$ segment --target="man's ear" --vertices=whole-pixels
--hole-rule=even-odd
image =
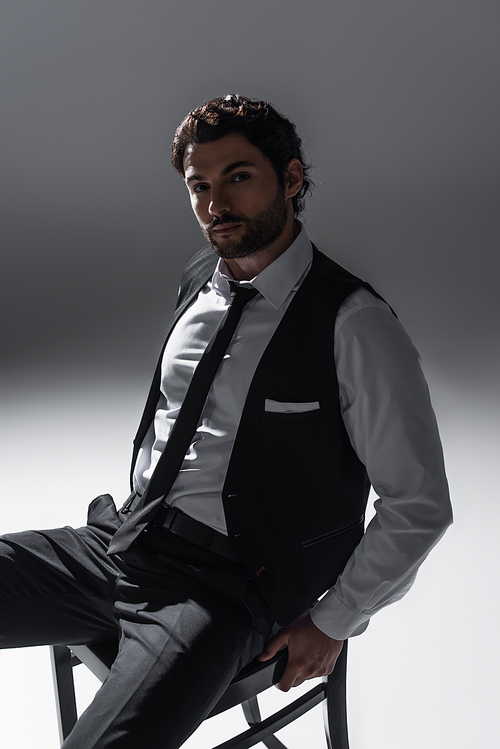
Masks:
[[[299,191],[303,182],[303,170],[302,165],[299,159],[295,158],[288,163],[285,173],[286,197],[290,198],[294,197]]]

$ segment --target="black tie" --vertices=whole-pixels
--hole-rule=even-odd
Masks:
[[[153,518],[163,498],[167,496],[177,476],[197,428],[207,396],[216,373],[232,339],[245,305],[258,293],[257,289],[240,286],[231,281],[230,286],[234,294],[232,303],[220,326],[210,340],[196,368],[182,405],[165,447],[146,489],[136,509],[114,536],[109,551],[113,553],[125,550]]]

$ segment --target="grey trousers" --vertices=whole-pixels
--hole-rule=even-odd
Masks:
[[[261,651],[271,632],[274,622],[245,568],[172,534],[154,530],[122,556],[106,557],[108,542],[121,521],[108,494],[94,500],[89,509],[88,525],[80,529],[66,528],[10,534],[0,538],[0,647],[19,647],[46,644],[80,644],[119,638],[120,650],[110,674],[64,744],[64,749],[136,749],[142,745],[151,749],[177,749],[206,717],[235,674]]]

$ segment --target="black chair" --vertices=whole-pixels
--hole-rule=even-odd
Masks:
[[[300,697],[265,720],[261,719],[257,695],[279,681],[286,664],[287,648],[282,649],[273,659],[266,662],[252,661],[233,680],[208,717],[216,715],[236,705],[241,704],[245,718],[250,727],[235,737],[218,745],[212,749],[246,749],[262,741],[268,749],[286,749],[285,745],[273,734],[290,723],[319,703],[323,701],[325,733],[328,749],[349,749],[346,709],[346,668],[347,646],[346,640],[333,673]],[[75,692],[72,668],[83,662],[100,681],[104,681],[117,653],[117,643],[112,642],[85,646],[51,646],[51,656],[61,744],[72,729],[77,719]]]

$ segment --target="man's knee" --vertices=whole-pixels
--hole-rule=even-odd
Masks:
[[[61,528],[48,531],[30,531],[0,536],[0,647],[19,647],[66,642],[75,644],[114,637],[117,632],[117,617],[112,603],[117,569],[105,554],[106,544],[86,528],[81,533],[71,528]]]

